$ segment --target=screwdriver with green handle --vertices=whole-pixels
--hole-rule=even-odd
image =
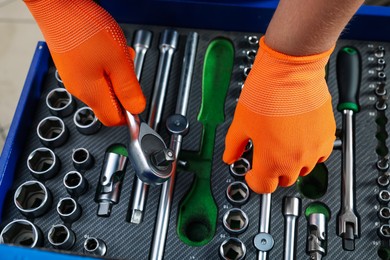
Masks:
[[[355,249],[355,239],[360,237],[360,218],[356,210],[355,187],[355,166],[354,135],[354,114],[359,112],[359,103],[358,101],[361,73],[359,52],[354,47],[343,47],[338,53],[336,63],[336,67],[337,81],[339,93],[339,102],[337,108],[342,114],[342,163],[341,208],[338,215],[337,230],[337,234],[342,238],[343,250],[352,251]]]

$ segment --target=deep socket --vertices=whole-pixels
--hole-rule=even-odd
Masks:
[[[383,204],[387,204],[390,200],[390,192],[387,190],[381,190],[378,195],[378,201]]]
[[[378,215],[380,219],[384,221],[388,221],[390,218],[390,208],[388,207],[381,207],[379,211],[378,210]]]
[[[387,155],[377,161],[376,165],[378,169],[382,171],[386,171],[389,167],[389,155]]]
[[[235,206],[239,206],[243,205],[248,202],[250,195],[250,191],[248,186],[243,182],[239,181],[236,181],[229,184],[226,191],[226,195],[227,199],[231,204]]]
[[[381,71],[379,71],[377,75],[378,79],[382,81],[386,81],[386,79],[387,77],[385,72]]]
[[[87,149],[80,147],[82,148],[79,148],[73,149],[72,156],[72,161],[75,168],[79,171],[84,171],[88,170],[92,167],[94,163],[94,159],[93,157]]]
[[[376,87],[375,90],[376,95],[381,96],[386,95],[387,92],[385,88],[385,83],[383,82],[378,82]]]
[[[249,36],[248,39],[248,43],[251,45],[258,45],[259,41],[258,37],[256,36]]]
[[[41,247],[43,243],[43,238],[41,230],[39,228],[29,221],[24,219],[16,219],[6,225],[0,234],[0,244],[12,244],[18,246],[28,247],[32,248],[37,247]]]
[[[247,214],[242,210],[238,208],[232,208],[225,213],[222,220],[224,229],[229,233],[233,235],[237,235],[243,233],[247,229],[249,222],[249,220]]]
[[[95,115],[93,111],[90,107],[82,107],[75,112],[73,119],[74,123],[76,126],[77,130],[81,133],[85,135],[90,135],[94,134],[99,131],[102,125],[101,123]]]
[[[64,225],[62,224],[57,224],[52,226],[48,233],[48,240],[49,242],[54,248],[59,249],[67,250],[73,247],[73,246],[75,242],[75,236],[74,232]]]
[[[380,175],[377,179],[377,183],[379,186],[384,188],[388,187],[390,183],[388,174],[387,173],[385,174]]]
[[[241,260],[245,258],[246,254],[246,246],[240,239],[233,237],[230,238],[222,242],[220,246],[219,251],[221,259],[226,260]]]
[[[68,197],[66,198],[61,198],[57,205],[57,212],[63,221],[68,223],[73,222],[77,220],[81,217],[81,212],[82,214],[81,206],[72,198]]]
[[[248,76],[251,70],[251,67],[245,67],[243,70],[243,74],[245,78]]]
[[[254,58],[255,59],[257,52],[257,51],[253,49],[254,50],[250,50],[246,51],[246,58],[251,62],[253,62]]]
[[[385,53],[385,48],[382,46],[378,46],[375,51],[374,53],[375,57],[379,58],[383,58]]]
[[[243,179],[246,174],[250,169],[251,167],[250,162],[246,159],[242,157],[243,158],[239,158],[237,161],[230,165],[230,171],[233,177],[237,178],[238,179]]]
[[[14,203],[20,212],[27,217],[35,218],[41,216],[47,212],[50,208],[52,203],[52,196],[50,192],[41,182],[35,181],[27,181],[20,185],[17,189],[14,195]]]
[[[33,176],[40,181],[44,181],[53,177],[57,174],[60,168],[60,161],[58,157],[51,149],[44,147],[40,147],[42,148],[38,148],[31,152],[27,159],[27,166]]]
[[[66,89],[62,88],[58,88],[51,90],[46,97],[46,104],[49,109],[50,113],[55,116],[62,117],[66,117],[73,113],[74,109],[76,108],[76,104],[72,96]]]
[[[67,140],[69,133],[68,129],[60,118],[55,116],[50,116],[45,118],[40,121],[37,127],[37,133],[40,140],[45,146],[53,148],[58,147],[65,143]]]
[[[104,256],[105,255],[107,251],[107,247],[103,240],[93,237],[88,237],[85,241],[83,245],[84,251],[84,253],[96,255],[100,256]]]
[[[66,189],[71,196],[80,196],[84,194],[88,189],[89,185],[85,177],[80,173],[76,171],[71,171],[66,174],[65,175],[63,179],[63,183],[66,188]]]

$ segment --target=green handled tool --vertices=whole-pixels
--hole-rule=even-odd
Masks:
[[[358,100],[361,74],[360,61],[360,56],[357,50],[351,47],[344,47],[338,52],[336,66],[337,79],[339,94],[339,103],[337,108],[343,115],[342,138],[342,179],[341,208],[338,217],[337,234],[342,238],[344,250],[352,251],[355,247],[355,238],[359,238],[360,234],[360,222],[359,217],[355,208],[356,203],[355,194],[355,171],[354,132],[354,113],[359,111],[359,105]]]
[[[201,108],[198,116],[198,120],[203,126],[200,152],[190,152],[182,151],[181,158],[188,162],[188,171],[194,173],[194,179],[191,188],[179,206],[179,210],[177,230],[180,239],[185,243],[192,246],[201,246],[206,244],[213,238],[216,228],[218,209],[213,197],[211,189],[211,182],[212,164],[216,131],[217,126],[224,121],[224,107],[226,95],[229,87],[234,58],[234,48],[232,44],[229,40],[222,38],[217,38],[210,43],[206,51],[204,61],[202,85],[202,99]]]

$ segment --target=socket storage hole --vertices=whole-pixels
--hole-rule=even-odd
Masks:
[[[249,171],[251,166],[248,160],[244,158],[239,158],[237,161],[230,165],[230,169],[232,173],[235,177],[243,177]]]
[[[34,172],[44,172],[50,169],[54,165],[55,161],[55,157],[54,153],[50,150],[45,148],[41,148],[32,152],[28,158],[28,168]]]
[[[244,232],[248,225],[249,220],[247,216],[242,210],[237,208],[233,208],[226,212],[223,218],[223,224],[227,231],[231,233],[240,233]]]
[[[86,149],[82,148],[79,148],[74,150],[72,156],[73,160],[77,163],[82,163],[86,161],[87,161],[88,157],[89,157],[89,153]]]
[[[69,232],[65,226],[61,225],[56,225],[51,228],[49,232],[49,239],[52,244],[58,245],[63,243],[67,240],[69,236]]]
[[[75,171],[73,171],[68,173],[67,173],[64,178],[64,182],[66,187],[73,188],[79,186],[82,180],[81,174]]]
[[[64,124],[59,118],[55,117],[48,117],[41,121],[38,126],[38,133],[40,137],[47,140],[51,140],[55,139],[59,136],[65,131],[65,127]]]
[[[225,259],[234,260],[243,259],[246,253],[246,249],[245,246],[239,239],[235,238],[228,238],[230,239],[224,241],[221,245],[220,252],[224,260]]]
[[[28,247],[33,247],[36,245],[38,238],[38,232],[34,226],[29,221],[23,220],[17,220],[8,224],[4,229],[1,234],[1,238],[3,243],[7,244],[11,244],[23,246]]]
[[[85,108],[82,108],[77,111],[76,111],[74,119],[75,123],[80,127],[90,126],[95,120],[95,115],[91,108],[87,107],[83,107]]]
[[[98,242],[96,238],[88,238],[86,242],[85,241],[85,246],[86,250],[91,251],[93,251],[97,249],[98,247]]]
[[[199,218],[195,218],[193,219],[192,219],[185,225],[184,232],[189,240],[193,242],[201,242],[205,240],[210,237],[211,229],[210,224],[206,221]]]
[[[65,215],[69,215],[73,213],[76,209],[77,207],[76,203],[73,199],[69,198],[64,198],[63,200],[62,198],[58,204],[57,209],[60,214]]]
[[[15,201],[17,205],[17,206],[23,210],[33,210],[38,208],[44,204],[46,199],[47,199],[47,194],[45,188],[41,186],[42,185],[36,182],[31,182],[23,185],[19,187],[17,191],[15,193]]]
[[[57,89],[55,89],[50,92],[47,97],[47,104],[50,108],[55,109],[60,109],[65,107],[71,103],[71,99],[72,99],[70,95],[65,89],[59,88]]]
[[[227,189],[227,197],[230,202],[234,204],[243,204],[248,200],[250,192],[248,187],[245,183],[241,182],[234,182],[230,184]]]

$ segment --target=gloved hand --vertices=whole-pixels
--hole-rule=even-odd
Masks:
[[[322,162],[326,160],[332,151],[335,138],[335,123],[330,94],[325,79],[325,67],[332,50],[316,55],[300,57],[289,56],[275,51],[266,45],[263,37],[260,42],[258,53],[250,73],[246,80],[235,111],[233,121],[228,131],[225,142],[226,146],[223,156],[224,162],[231,164],[240,157],[249,139],[253,141],[253,155],[252,168],[246,175],[246,180],[251,189],[257,193],[269,193],[274,192],[278,185],[287,186],[294,184],[299,175],[303,176],[311,172],[317,162]]]
[[[133,114],[139,114],[144,110],[146,103],[145,98],[140,87],[134,71],[133,59],[134,53],[130,53],[122,30],[113,18],[103,9],[91,0],[24,0],[39,26],[49,47],[52,57],[67,90],[76,97],[92,108],[99,120],[104,124],[110,126],[125,124],[124,108]]]

